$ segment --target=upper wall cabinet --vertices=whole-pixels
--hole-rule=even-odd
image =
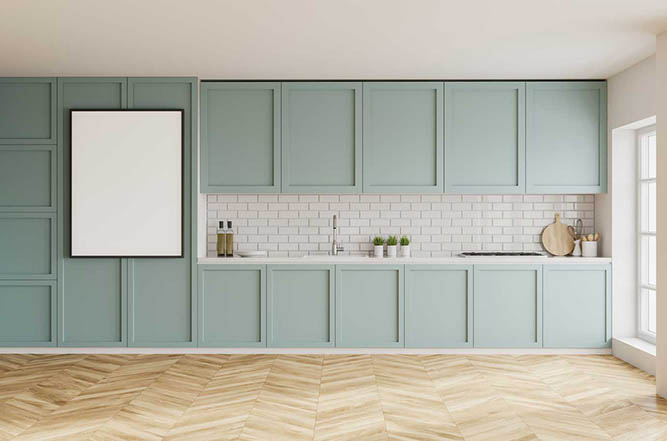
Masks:
[[[365,193],[420,193],[443,192],[443,82],[365,82],[364,86],[363,119],[363,187]]]
[[[56,80],[52,78],[0,78],[0,144],[56,144]]]
[[[282,192],[343,193],[361,193],[362,119],[362,84],[357,82],[327,82],[309,83],[287,82],[282,84]]]
[[[526,193],[598,193],[607,191],[607,99],[606,82],[527,82],[526,103],[527,120],[526,165]]]
[[[242,193],[272,193],[279,192],[281,171],[280,162],[280,82],[202,82],[201,87],[201,105],[202,109],[201,128],[201,190],[205,193],[225,192]]]
[[[445,193],[524,193],[525,148],[524,131],[525,115],[525,82],[447,82],[445,86]]]

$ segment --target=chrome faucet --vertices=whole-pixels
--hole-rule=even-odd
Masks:
[[[332,248],[331,253],[333,256],[337,256],[339,251],[344,251],[344,248],[338,244],[337,235],[337,217],[335,214],[333,217],[333,227]]]

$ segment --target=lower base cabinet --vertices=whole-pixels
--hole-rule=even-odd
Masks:
[[[0,281],[0,346],[56,346],[56,281]]]
[[[404,347],[403,309],[404,301],[404,265],[381,264],[377,265],[365,265],[336,265],[336,346],[343,347]]]
[[[575,264],[571,265],[544,265],[544,347],[553,348],[585,348],[606,347],[610,346],[611,332],[611,265],[584,265]]]
[[[517,347],[522,348],[542,347],[542,265],[533,265],[496,264],[492,265],[474,265],[474,347],[509,348]]]
[[[335,343],[335,269],[334,265],[285,265],[267,265],[267,338],[269,347],[333,347]]]
[[[199,269],[199,346],[210,347],[266,347],[266,265],[229,264],[231,265],[201,265]]]
[[[473,265],[406,265],[405,272],[405,347],[421,348],[472,347],[472,307]]]

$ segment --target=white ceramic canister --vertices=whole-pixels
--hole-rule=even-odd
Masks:
[[[598,242],[596,241],[585,241],[581,243],[582,249],[582,256],[585,257],[597,257],[598,255]]]
[[[377,245],[375,246],[374,247],[374,257],[378,258],[382,258],[383,256],[383,245]]]

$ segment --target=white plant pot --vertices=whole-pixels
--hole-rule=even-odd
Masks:
[[[394,259],[397,255],[397,246],[395,245],[388,245],[387,248],[387,256],[390,257],[394,257]]]
[[[581,243],[582,247],[582,256],[585,257],[597,257],[598,255],[598,242],[596,241],[586,241]]]
[[[378,258],[382,258],[383,256],[383,245],[376,245],[378,246],[374,246],[374,257]]]
[[[406,246],[401,246],[401,257],[410,257],[410,246],[408,245],[404,245]]]

